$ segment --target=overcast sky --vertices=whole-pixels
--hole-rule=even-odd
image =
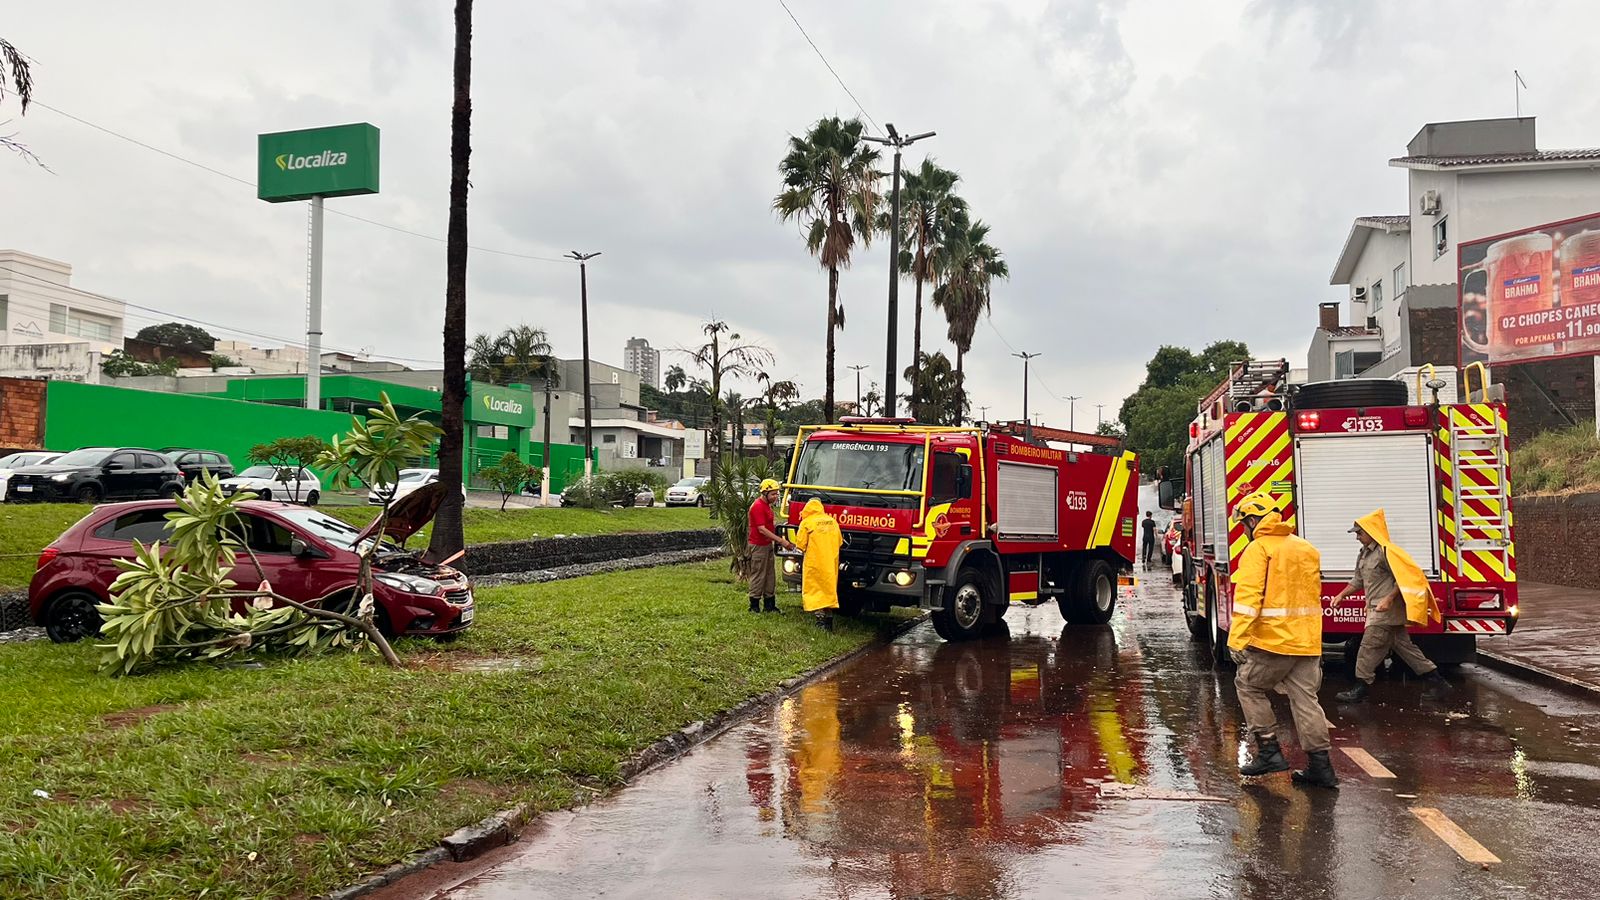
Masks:
[[[1522,110],[1538,116],[1542,148],[1600,145],[1590,34],[1600,8],[1583,2],[1295,0],[1039,2],[789,0],[790,7],[877,124],[940,133],[906,155],[912,167],[927,153],[962,175],[961,190],[1011,264],[967,364],[975,402],[996,417],[1020,414],[1021,365],[1010,350],[1040,351],[1031,402],[1049,424],[1067,424],[1067,395],[1080,395],[1077,424],[1094,424],[1096,402],[1112,416],[1156,346],[1236,338],[1302,366],[1318,301],[1345,298],[1326,281],[1354,216],[1406,212],[1404,172],[1386,166],[1424,122],[1511,115],[1513,66],[1528,81]],[[663,350],[694,344],[700,321],[720,317],[777,353],[774,372],[821,396],[826,277],[769,209],[786,138],[821,116],[859,114],[776,0],[519,2],[478,0],[474,51],[471,240],[476,246],[550,258],[571,249],[604,251],[590,267],[592,354],[618,364],[625,339],[641,335]],[[0,27],[33,60],[39,102],[253,183],[256,133],[366,120],[382,129],[382,193],[327,201],[335,209],[437,237],[446,230],[452,31],[449,2],[13,3]],[[304,331],[306,205],[261,203],[251,187],[173,160],[37,107],[22,119],[8,96],[0,113],[54,173],[0,155],[0,245],[72,262],[75,286],[224,326],[293,339]],[[327,232],[325,344],[427,363],[440,359],[444,245],[330,214]],[[577,271],[570,264],[475,252],[469,264],[469,328],[487,332],[524,321],[548,329],[561,355],[578,356]],[[848,322],[839,349],[840,399],[854,395],[853,363],[882,380],[887,256],[875,242],[840,279]],[[910,282],[902,286],[902,360],[910,356]],[[130,310],[130,330],[170,316]],[[929,310],[931,346],[946,346]]]

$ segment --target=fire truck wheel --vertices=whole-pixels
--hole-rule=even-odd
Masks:
[[[954,585],[943,592],[943,608],[933,611],[932,620],[936,631],[940,637],[948,641],[961,641],[974,639],[981,636],[985,617],[984,609],[988,591],[984,575],[974,567],[962,570]]]
[[[1114,613],[1116,604],[1116,575],[1108,564],[1100,560],[1092,560],[1083,564],[1076,572],[1069,594],[1059,602],[1063,617],[1070,624],[1085,625],[1108,623]]]
[[[846,587],[840,587],[838,594],[839,605],[838,610],[839,614],[852,617],[861,615],[867,607],[865,592]]]

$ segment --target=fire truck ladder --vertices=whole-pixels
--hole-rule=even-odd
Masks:
[[[1455,495],[1453,514],[1458,553],[1487,556],[1496,561],[1499,572],[1511,572],[1510,535],[1508,524],[1508,489],[1505,463],[1507,456],[1506,438],[1494,416],[1486,425],[1460,419],[1446,411],[1449,418],[1451,457]]]
[[[1285,360],[1272,360],[1254,359],[1236,364],[1230,374],[1228,389],[1229,408],[1235,408],[1240,402],[1251,402],[1271,392],[1275,392],[1288,376],[1288,366]]]

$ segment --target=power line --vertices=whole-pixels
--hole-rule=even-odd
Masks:
[[[251,181],[158,147],[56,108],[38,100],[34,100],[33,104],[108,135],[185,164],[255,189],[257,185]],[[328,207],[327,212],[399,233],[445,244],[446,238],[415,231]],[[558,263],[565,263],[569,261],[558,258],[478,246],[469,244],[470,249],[480,252],[515,258]]]
[[[0,270],[50,287],[93,299],[116,301],[129,308],[155,314],[164,318],[149,320],[155,322],[176,320],[217,329],[240,336],[275,341],[288,346],[304,346],[301,338],[290,338],[208,321],[136,303],[114,295],[93,293],[68,285],[62,285],[7,266],[0,266]],[[442,362],[438,360],[408,357],[392,354],[376,353],[348,348],[329,346],[327,350],[358,355],[373,355],[399,361],[423,363],[433,366],[441,366]]]
[[[861,103],[806,31],[792,11],[784,0],[777,0],[805,39],[839,85],[856,105],[858,110],[879,133],[883,131]]]

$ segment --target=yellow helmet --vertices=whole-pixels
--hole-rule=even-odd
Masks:
[[[780,484],[774,479],[769,478],[764,480],[760,483],[759,490],[760,493],[765,493],[771,491],[777,491],[781,490]]]
[[[1263,516],[1276,511],[1277,507],[1276,501],[1273,496],[1263,491],[1259,491],[1248,496],[1237,505],[1233,516],[1235,521],[1240,521],[1249,516]]]

